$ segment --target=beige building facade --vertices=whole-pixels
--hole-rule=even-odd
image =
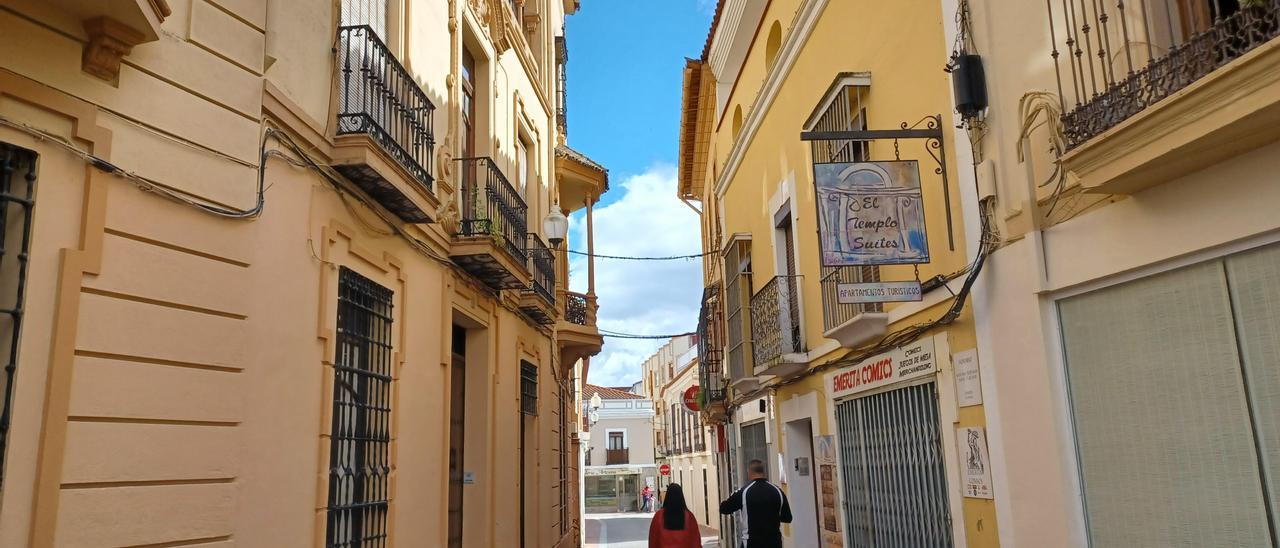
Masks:
[[[583,478],[585,508],[587,512],[637,512],[643,509],[642,491],[647,486],[656,487],[657,473],[653,436],[654,402],[641,395],[623,391],[618,389],[587,384],[583,390],[584,415],[588,429]]]
[[[982,398],[985,402],[995,507],[1002,546],[1070,547],[1274,545],[1277,541],[1278,432],[1275,425],[1280,371],[1276,349],[1280,219],[1276,215],[1280,97],[1280,2],[1264,1],[1033,2],[988,0],[944,3],[950,45],[958,56],[978,56],[986,75],[953,72],[951,79],[985,84],[985,95],[953,133],[958,144],[966,212],[975,211],[980,200],[991,204],[999,241],[973,294]]]
[[[0,1],[0,154],[4,233],[0,286],[5,311],[0,526],[2,546],[579,546],[580,387],[588,357],[600,350],[594,293],[569,293],[563,232],[543,220],[587,208],[607,189],[607,171],[565,145],[563,20],[578,7],[574,0],[321,0],[291,3],[191,0],[102,2]]]
[[[698,412],[687,408],[685,401],[686,394],[695,393],[694,401],[704,401],[705,395],[698,394],[701,389],[698,361],[698,346],[696,336],[688,335],[671,339],[641,366],[648,397],[652,399],[657,413],[654,435],[659,465],[669,465],[669,474],[659,476],[658,484],[662,493],[670,483],[679,483],[683,489],[687,506],[703,526],[718,530],[720,526],[719,505],[719,471],[714,454],[717,442],[716,431],[704,425]]]

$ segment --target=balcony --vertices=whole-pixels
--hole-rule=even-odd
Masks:
[[[606,449],[606,465],[624,465],[629,464],[629,449],[623,448],[625,449]]]
[[[527,242],[527,207],[524,201],[491,159],[486,157],[460,159],[461,201],[461,217],[450,255],[455,263],[494,289],[525,289],[530,287]]]
[[[433,105],[424,92],[372,28],[365,26],[347,26],[339,28],[336,48],[338,87],[337,126],[332,166],[406,223],[430,223],[439,203],[432,191],[433,181],[430,170],[434,141],[432,130]]]
[[[596,325],[598,306],[594,295],[563,291],[561,294],[562,314],[557,324],[558,341],[562,354],[562,363],[569,367],[579,359],[599,354],[603,346],[603,340]]]
[[[724,325],[722,311],[720,305],[719,284],[704,289],[697,330],[699,366],[699,381],[705,395],[702,416],[710,423],[722,423],[726,416],[727,391],[723,374]]]
[[[1058,72],[1066,150],[1060,161],[1070,180],[1090,192],[1130,194],[1198,170],[1280,139],[1280,39],[1280,0],[1263,0],[1253,7],[1237,7],[1248,3],[1204,0],[1153,0],[1151,10],[1136,9],[1133,2],[1072,0],[1056,11],[1050,6],[1050,28],[1057,40],[1051,54]]]
[[[532,278],[532,286],[521,293],[520,310],[537,322],[544,325],[554,324],[556,311],[555,304],[555,258],[551,249],[535,234],[529,234],[527,251],[528,257],[528,268]]]
[[[802,371],[807,365],[802,356],[795,356],[805,352],[800,319],[800,276],[776,276],[750,299],[754,362],[756,375],[788,376]]]

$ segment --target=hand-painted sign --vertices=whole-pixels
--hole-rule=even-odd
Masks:
[[[844,266],[929,263],[929,253],[920,185],[918,163],[913,160],[896,161],[814,164],[814,178],[817,195],[823,266],[835,267]]]
[[[870,358],[856,365],[840,369],[827,375],[826,384],[829,396],[834,399],[884,386],[896,382],[933,374],[936,368],[933,337],[927,337],[912,344]]]
[[[700,406],[698,402],[699,386],[695,385],[688,388],[683,395],[683,404],[690,410],[696,412],[700,411]]]
[[[922,301],[922,291],[920,281],[903,281],[898,282],[841,283],[837,285],[837,301],[841,304],[876,303],[891,302]]]

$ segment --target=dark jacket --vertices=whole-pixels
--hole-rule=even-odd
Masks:
[[[720,504],[721,514],[729,514],[741,510],[745,511],[745,519],[747,523],[746,544],[747,548],[782,548],[780,523],[792,523],[792,513],[785,493],[777,486],[762,478],[755,480],[731,495]]]

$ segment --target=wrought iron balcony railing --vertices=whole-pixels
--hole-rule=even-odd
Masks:
[[[606,449],[606,465],[618,465],[629,464],[629,449]]]
[[[779,362],[784,354],[803,352],[803,342],[800,331],[799,300],[800,276],[776,276],[751,298],[750,306],[751,310],[753,347],[753,357],[757,371],[765,370]]]
[[[839,302],[839,286],[843,284],[875,282],[880,281],[879,266],[845,266],[843,267],[823,267],[820,283],[821,287],[825,330],[829,331],[838,327],[864,312],[883,312],[883,303],[848,304]]]
[[[588,301],[587,296],[579,293],[569,292],[565,294],[564,313],[565,322],[566,321],[572,324],[584,326],[588,326]]]
[[[389,155],[429,191],[433,181],[430,169],[434,142],[432,121],[434,106],[412,77],[371,27],[362,25],[339,27],[337,48],[339,88],[337,123],[337,135],[368,134]]]
[[[527,234],[527,206],[522,198],[491,159],[487,157],[459,158],[461,166],[462,211],[459,235],[468,237],[481,236],[491,236],[497,245],[503,247],[515,258],[522,262],[527,260],[526,238]]]
[[[1053,58],[1058,78],[1058,92],[1063,104],[1063,121],[1067,150],[1075,148],[1259,46],[1280,35],[1280,0],[1198,0],[1152,0],[1148,11],[1146,1],[1122,0],[1068,0],[1056,11],[1052,2],[1048,5]]]
[[[708,403],[724,401],[726,394],[723,372],[724,326],[718,283],[710,287],[705,288],[700,310],[697,332],[700,383],[707,396]]]
[[[550,303],[554,303],[555,275],[555,258],[550,248],[535,234],[528,234],[529,269],[532,275],[533,283],[532,291]]]

